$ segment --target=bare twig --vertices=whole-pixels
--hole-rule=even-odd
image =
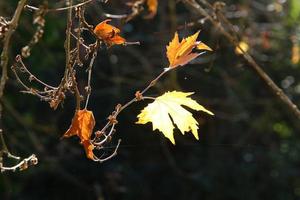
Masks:
[[[8,24],[8,28],[5,33],[3,41],[3,47],[1,55],[1,61],[0,65],[2,69],[2,72],[0,84],[0,101],[1,99],[0,106],[0,142],[1,146],[0,155],[0,168],[1,172],[8,170],[14,170],[21,167],[22,166],[30,160],[31,160],[30,156],[28,161],[25,159],[14,166],[12,167],[5,167],[3,164],[3,155],[6,154],[9,158],[13,158],[14,159],[19,160],[20,158],[11,154],[5,142],[3,134],[3,126],[2,122],[3,116],[3,107],[2,103],[4,92],[5,87],[8,76],[7,77],[9,55],[8,55],[11,38],[16,29],[18,25],[19,19],[22,12],[24,6],[27,0],[20,0],[13,16],[11,21]],[[27,167],[22,168],[26,170]]]
[[[91,86],[92,70],[95,59],[97,56],[97,51],[98,47],[96,47],[92,55],[92,56],[88,69],[88,84],[85,89],[86,89],[87,94],[85,106],[85,110],[87,108],[91,92]]]
[[[66,62],[66,68],[70,74],[72,81],[72,87],[75,93],[76,97],[76,110],[78,110],[80,109],[81,97],[78,87],[75,75],[74,66],[76,63],[77,62],[73,62],[74,64],[72,65],[70,49],[71,51],[71,37],[72,19],[72,10],[73,0],[68,0],[67,3],[69,5],[68,8],[67,20],[66,39],[65,44]]]
[[[101,163],[106,161],[112,158],[117,155],[117,153],[119,146],[121,142],[121,139],[119,139],[117,145],[114,149],[113,153],[108,156],[104,158],[99,157],[101,158],[99,158],[95,156],[94,161],[99,162]]]
[[[86,1],[75,5],[71,5],[64,7],[60,8],[46,9],[46,12],[52,12],[61,11],[70,10],[74,8],[80,7],[87,4],[92,2],[93,1],[95,0],[88,0]],[[33,11],[38,11],[41,9],[33,6],[27,5],[26,4],[25,8],[30,10]],[[102,1],[105,2],[107,1]]]
[[[13,172],[17,170],[17,169],[21,171],[26,169],[30,166],[32,166],[38,164],[38,159],[35,154],[33,154],[27,158],[25,158],[17,164],[13,166],[9,167],[7,167],[1,166],[2,163],[0,163],[0,165],[1,172],[9,171],[13,171]]]
[[[21,65],[20,70],[24,73],[28,74],[30,82],[31,81],[35,81],[39,83],[45,87],[52,89],[54,89],[54,90],[58,88],[51,86],[48,84],[44,82],[31,73],[27,68],[24,63],[20,55],[17,55],[16,58],[16,62],[20,64]]]
[[[203,16],[207,18],[224,36],[232,45],[236,47],[243,53],[242,55],[243,57],[250,65],[260,78],[264,81],[266,85],[268,85],[271,90],[287,107],[292,113],[294,113],[297,118],[300,119],[300,111],[297,106],[290,99],[276,84],[262,68],[254,59],[249,53],[244,51],[240,46],[238,41],[236,40],[234,36],[239,34],[238,33],[229,27],[230,30],[235,32],[231,33],[230,33],[224,28],[222,24],[218,18],[213,16],[218,16],[215,10],[211,4],[210,4],[205,0],[200,0],[200,1],[203,5],[208,7],[208,9],[212,14],[208,13],[208,11],[204,9],[201,5],[194,0],[182,0],[184,3],[188,5],[195,10],[198,14]],[[227,21],[227,25],[233,26],[232,25],[231,23]]]
[[[117,123],[117,117],[124,109],[128,107],[135,102],[139,101],[143,99],[143,94],[147,92],[150,88],[154,86],[161,77],[169,71],[170,71],[170,68],[166,68],[155,78],[142,90],[142,92],[137,91],[134,98],[129,101],[122,106],[121,104],[118,104],[115,109],[112,113],[108,118],[109,119],[108,121],[103,128],[99,131],[97,132],[104,133],[105,133],[108,128],[112,126],[114,126],[115,123]],[[97,141],[97,133],[94,138],[93,141]],[[116,121],[114,121],[110,119],[114,119]],[[166,70],[167,69],[169,70]]]
[[[33,19],[33,24],[37,25],[36,26],[36,30],[32,37],[32,38],[28,44],[22,48],[21,55],[26,58],[30,56],[31,54],[31,50],[35,44],[37,44],[43,36],[44,35],[45,19],[44,19],[46,12],[45,12],[47,7],[47,3],[46,0],[42,6],[41,5],[39,10],[35,11]]]

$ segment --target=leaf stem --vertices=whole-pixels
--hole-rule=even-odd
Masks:
[[[167,72],[171,70],[171,68],[166,68],[155,78],[144,88],[140,94],[143,95],[145,93],[159,81],[163,75],[167,73]],[[121,112],[132,104],[138,101],[139,100],[135,97],[129,101],[122,106],[120,107],[116,106],[118,109],[117,108],[115,112],[114,110],[112,117],[117,118],[117,117]],[[101,129],[101,132],[105,132],[107,128],[111,126],[112,125],[110,121],[108,121],[105,126]],[[150,97],[147,97],[145,98],[150,99]]]

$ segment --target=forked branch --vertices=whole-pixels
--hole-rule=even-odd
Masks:
[[[10,171],[8,170],[14,171],[17,169],[27,169],[27,168],[30,164],[29,162],[34,158],[35,161],[32,163],[37,164],[37,160],[36,156],[31,156],[21,161],[18,160],[21,159],[17,156],[14,156],[9,150],[6,144],[3,133],[3,122],[2,124],[3,116],[3,108],[2,101],[6,84],[8,78],[7,73],[8,73],[9,49],[11,42],[11,38],[13,34],[18,26],[19,19],[23,10],[24,5],[26,4],[27,0],[20,0],[11,21],[7,22],[7,29],[4,34],[3,43],[3,47],[1,55],[1,60],[0,65],[2,69],[2,72],[0,84],[0,149],[0,170],[1,172],[6,171]],[[10,167],[6,167],[3,163],[3,159],[5,155],[9,158],[11,158],[16,160],[19,162],[15,165]],[[27,167],[24,167],[26,165]]]
[[[209,20],[215,28],[219,30],[222,35],[234,46],[239,49],[242,53],[243,58],[247,61],[254,71],[263,81],[276,96],[277,98],[281,100],[292,113],[300,120],[300,111],[296,104],[294,104],[291,100],[282,90],[270,77],[263,69],[248,52],[243,50],[239,44],[239,42],[237,39],[238,34],[235,30],[230,27],[234,26],[227,20],[225,16],[206,0],[199,0],[201,4],[194,0],[182,0],[185,4],[189,6],[194,10],[200,15],[203,16]],[[231,32],[227,31],[226,26]]]

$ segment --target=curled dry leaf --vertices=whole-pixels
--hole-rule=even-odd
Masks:
[[[185,65],[192,60],[199,56],[201,53],[197,52],[193,53],[192,50],[195,48],[199,50],[213,51],[212,50],[212,49],[203,43],[197,40],[198,34],[199,36],[200,31],[199,31],[193,35],[186,38],[183,38],[181,42],[179,42],[179,37],[177,32],[176,32],[174,37],[167,47],[167,54],[166,52],[169,62],[169,68],[174,68],[178,66],[182,66]]]
[[[90,139],[93,129],[95,125],[95,120],[92,111],[89,111],[85,109],[81,110],[77,110],[72,120],[72,123],[68,130],[67,130],[63,136],[64,137],[69,137],[77,135],[80,139],[81,143],[84,147],[86,154],[88,158],[93,160],[94,158],[93,150],[94,148],[93,144],[91,144]]]
[[[123,44],[127,41],[124,38],[119,35],[121,30],[107,23],[111,21],[111,19],[108,19],[101,22],[95,27],[94,32],[99,38],[100,39],[104,41],[109,47],[116,44],[117,45]]]
[[[137,124],[145,124],[152,121],[153,126],[153,130],[157,129],[163,133],[174,145],[175,143],[174,137],[173,133],[174,125],[175,123],[183,135],[186,132],[191,131],[196,139],[199,139],[198,134],[198,122],[194,118],[191,113],[181,106],[181,105],[188,107],[197,111],[202,111],[211,115],[215,115],[194,100],[188,97],[193,94],[193,92],[189,93],[180,92],[176,91],[167,92],[161,96],[156,98],[154,102],[149,104],[141,112],[138,116],[138,120]]]
[[[157,11],[158,4],[158,0],[147,0],[147,4],[149,13],[145,18],[149,19],[154,17],[156,15]]]

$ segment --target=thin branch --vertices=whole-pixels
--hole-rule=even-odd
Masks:
[[[0,98],[2,98],[6,82],[7,78],[8,80],[7,73],[8,58],[8,54],[11,38],[14,32],[18,25],[19,19],[22,12],[24,6],[27,0],[21,0],[20,2],[19,0],[18,6],[12,19],[10,23],[9,24],[9,29],[6,34],[4,38],[3,51],[2,49],[1,57],[1,61],[0,65],[2,69],[2,73],[0,85]]]
[[[17,55],[15,60],[16,60],[17,63],[21,64],[21,68],[22,72],[24,72],[28,74],[29,76],[30,81],[34,80],[39,83],[46,87],[51,89],[55,90],[58,88],[48,85],[50,84],[47,84],[41,80],[39,79],[28,70],[23,61],[21,56],[19,55]]]
[[[117,19],[123,19],[129,16],[125,14],[119,15],[111,14],[107,13],[103,13],[103,17],[104,16],[108,18]]]
[[[119,104],[116,107],[116,109],[108,119],[115,119],[116,121],[117,116],[126,108],[128,107],[135,102],[139,101],[139,100],[143,99],[143,94],[147,92],[150,88],[154,86],[161,77],[168,72],[171,71],[171,68],[165,68],[158,76],[151,81],[150,82],[142,91],[142,92],[137,91],[136,96],[137,97],[135,97],[123,105],[123,106]],[[112,120],[109,120],[103,128],[99,132],[103,133],[111,126],[115,124],[111,122],[113,121]],[[95,139],[97,139],[96,137]]]
[[[85,109],[87,108],[91,92],[91,82],[92,70],[94,62],[97,56],[97,52],[98,48],[96,47],[92,55],[92,56],[88,69],[88,84],[86,88],[87,96],[85,104]]]
[[[33,154],[27,158],[24,158],[22,161],[15,165],[10,167],[7,167],[1,166],[2,162],[1,164],[0,162],[0,166],[1,172],[9,171],[13,171],[13,172],[17,170],[18,168],[21,171],[26,169],[30,166],[38,164],[38,159],[35,154]]]
[[[1,146],[0,155],[0,167],[1,171],[3,171],[5,167],[3,165],[3,154],[5,154],[12,158],[17,159],[19,159],[19,157],[15,156],[12,155],[9,151],[5,142],[3,134],[3,126],[2,122],[3,114],[3,110],[2,101],[5,87],[8,77],[7,72],[8,74],[8,67],[7,69],[9,57],[9,50],[11,39],[12,36],[16,29],[18,25],[19,19],[21,15],[24,6],[27,0],[20,0],[11,21],[9,23],[8,29],[6,33],[5,34],[3,41],[3,47],[1,55],[1,60],[0,65],[2,69],[2,72],[0,84],[0,101],[1,99],[0,108],[0,142]]]
[[[64,7],[60,8],[46,9],[46,12],[52,12],[61,11],[70,10],[74,8],[80,7],[87,4],[92,2],[93,1],[95,0],[88,0],[86,1],[75,5],[71,5]],[[34,11],[38,11],[41,9],[33,6],[27,5],[26,5],[24,8]]]
[[[80,39],[77,38],[79,37],[75,36],[72,32],[70,33],[72,37],[73,37],[78,41],[79,41],[80,45],[81,45],[87,49],[89,49],[89,47],[83,43]]]
[[[226,31],[221,22],[217,19],[213,17],[198,3],[194,0],[182,0],[183,2],[191,7],[199,14],[208,18],[208,19],[225,37],[231,44],[240,50],[243,54],[242,53],[243,58],[247,61],[259,77],[264,81],[266,85],[268,85],[270,89],[287,107],[292,113],[294,113],[297,118],[300,119],[300,111],[297,106],[290,99],[276,84],[262,68],[254,59],[249,53],[244,51],[240,46],[238,41],[234,38],[233,34],[230,33]],[[212,5],[210,4],[205,0],[200,0],[203,4],[207,6],[214,15],[217,16],[217,15],[214,10]],[[235,35],[239,34],[237,32],[233,30]],[[232,26],[232,24],[229,25]]]
[[[73,0],[68,0],[67,3],[70,6],[66,7],[68,8],[67,19],[67,23],[66,36],[65,45],[66,63],[66,70],[70,73],[72,80],[72,84],[74,92],[75,90],[76,100],[76,110],[79,110],[80,108],[81,96],[78,87],[75,75],[74,67],[76,63],[75,61],[72,66],[71,61],[71,52],[70,54],[71,46],[71,37],[72,19],[72,10]]]
[[[93,145],[98,146],[102,146],[109,140],[107,139],[111,139],[111,137],[115,130],[114,128],[116,124],[113,124],[111,127],[111,128],[108,134],[107,135],[103,133],[102,135],[101,133],[101,138],[103,135],[104,139],[99,141],[100,142],[96,142],[95,139],[97,140],[100,139],[96,137],[93,141],[92,139],[93,143]]]
[[[112,158],[117,155],[117,153],[119,146],[121,142],[121,139],[119,139],[117,145],[114,150],[114,152],[107,157],[105,158],[99,158],[95,156],[94,161],[99,162],[101,163],[106,161]]]

